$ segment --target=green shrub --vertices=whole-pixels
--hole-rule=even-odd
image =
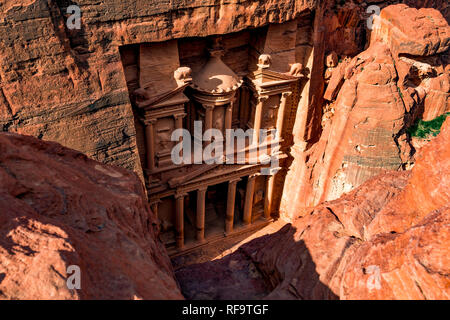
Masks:
[[[443,123],[448,116],[450,116],[450,112],[442,115],[434,119],[429,121],[419,120],[412,126],[408,130],[409,134],[413,137],[421,138],[425,139],[431,136],[437,136],[439,133]]]

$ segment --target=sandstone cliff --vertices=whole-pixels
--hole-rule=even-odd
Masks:
[[[416,165],[411,171],[397,172],[388,172],[370,180],[352,192],[339,199],[302,212],[300,217],[277,233],[257,239],[241,247],[234,253],[222,259],[181,269],[176,273],[186,298],[213,298],[232,299],[234,293],[229,290],[233,284],[238,289],[239,297],[251,298],[260,297],[277,299],[450,299],[449,259],[450,237],[450,177],[450,119],[445,122],[443,132],[421,152]],[[229,275],[218,279],[219,274]],[[231,276],[230,269],[238,275]]]
[[[182,299],[181,295],[174,279],[171,264],[164,247],[158,238],[156,218],[149,209],[145,192],[137,176],[121,168],[104,165],[89,159],[84,155],[55,143],[46,143],[33,138],[10,133],[0,133],[0,299]],[[68,267],[74,265],[81,268],[81,290],[69,290],[66,283]]]
[[[444,15],[438,10],[430,8],[415,9],[404,4],[398,4],[385,7],[379,16],[374,15],[374,23],[367,49],[353,58],[338,46],[331,44],[340,54],[333,52],[326,60],[328,68],[325,73],[328,83],[324,92],[324,115],[322,119],[322,130],[317,142],[306,142],[302,149],[300,145],[293,147],[294,161],[288,174],[282,206],[282,216],[292,219],[301,208],[317,205],[324,201],[336,199],[384,170],[405,170],[414,165],[416,149],[407,130],[419,119],[430,120],[449,111],[450,80],[448,51],[450,44],[450,27]]]

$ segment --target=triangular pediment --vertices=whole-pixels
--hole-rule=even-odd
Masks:
[[[198,168],[194,165],[191,171],[182,176],[174,178],[169,181],[169,184],[172,188],[195,183],[200,183],[209,179],[218,178],[222,176],[236,173],[238,170],[253,167],[256,165],[233,165],[219,164],[207,165],[203,164],[198,166]]]
[[[253,80],[259,81],[260,83],[281,82],[291,81],[293,82],[298,80],[300,78],[284,73],[282,73],[267,69],[264,69],[260,70],[254,71],[250,78]]]
[[[138,108],[146,108],[161,105],[171,104],[171,102],[175,103],[179,100],[187,100],[183,93],[184,89],[188,86],[188,82],[184,85],[174,89],[161,94],[155,96],[151,96],[151,91],[144,89],[138,89],[146,91],[142,93],[139,91],[139,95],[143,96],[144,95],[148,98],[146,99],[144,98],[138,99],[137,98],[135,102]]]

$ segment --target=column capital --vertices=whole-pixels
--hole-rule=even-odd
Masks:
[[[283,92],[282,95],[283,98],[286,98],[292,95],[293,92],[291,91],[286,91],[288,92]]]
[[[183,114],[175,114],[173,115],[176,121],[177,120],[180,118],[182,118],[186,117],[187,114],[185,113],[181,113]]]
[[[174,196],[175,198],[175,199],[179,200],[178,199],[186,197],[188,194],[187,192],[183,191],[177,191]]]
[[[208,110],[212,110],[216,107],[215,106],[214,104],[202,104],[203,108],[208,111]]]
[[[149,118],[143,117],[145,118],[140,118],[140,121],[145,125],[154,125],[157,121],[157,119],[155,118]]]
[[[229,180],[229,184],[236,184],[242,180],[241,178],[237,178],[235,179]]]
[[[202,192],[206,192],[208,188],[208,186],[199,186],[201,187],[197,188],[197,191]]]

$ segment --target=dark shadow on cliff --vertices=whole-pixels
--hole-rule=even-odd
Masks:
[[[319,275],[316,271],[316,266],[303,240],[295,241],[294,236],[297,230],[289,223],[276,233],[264,236],[247,243],[231,254],[219,260],[189,266],[176,271],[176,276],[184,296],[191,300],[253,300],[258,299],[311,300],[318,299],[335,300],[340,298],[319,280]],[[281,249],[276,247],[275,243],[282,244]]]

